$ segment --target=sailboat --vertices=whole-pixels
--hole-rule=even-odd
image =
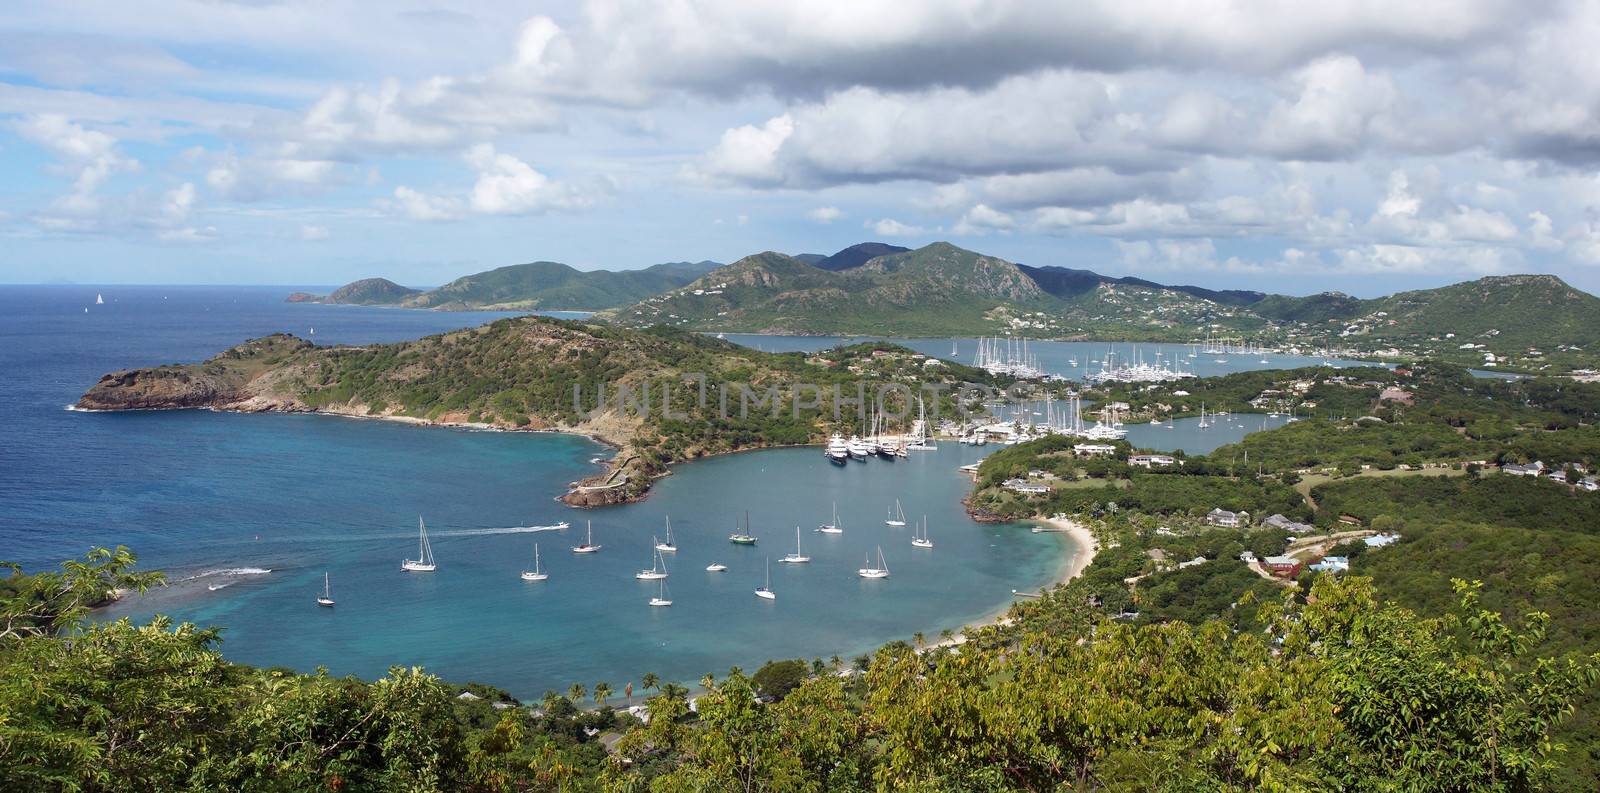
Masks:
[[[402,560],[402,571],[419,572],[434,572],[437,568],[431,549],[425,526],[421,517],[419,515],[419,558],[415,560]]]
[[[659,551],[664,552],[676,552],[677,549],[673,541],[670,524],[670,515],[666,519],[666,538],[664,542],[659,542],[655,544],[655,548]]]
[[[755,593],[757,597],[770,600],[775,600],[775,594],[770,587],[770,556],[767,560],[766,571],[766,582],[763,586],[756,589]]]
[[[103,297],[101,294],[97,293],[95,304],[98,305],[103,305],[104,303]]]
[[[529,582],[543,581],[548,579],[548,574],[542,571],[540,567],[540,558],[537,542],[534,549],[535,550],[534,559],[535,563],[532,571],[522,571],[520,575],[521,579]]]
[[[834,501],[832,522],[819,526],[816,530],[817,532],[831,534],[842,534],[843,530],[839,523],[837,515],[837,505]]]
[[[1211,427],[1211,423],[1207,421],[1204,403],[1202,403],[1199,420],[1196,426],[1203,429]]]
[[[876,567],[872,566],[870,556],[865,560],[863,568],[858,569],[858,576],[871,579],[884,578],[889,577],[889,571],[884,560],[880,546],[877,547],[878,561]]]
[[[886,517],[885,524],[892,527],[904,527],[906,523],[903,511],[899,500],[897,499],[893,510]]]
[[[810,562],[810,557],[802,554],[800,544],[800,527],[796,526],[796,551],[786,555],[779,561],[783,563],[806,563]]]
[[[673,602],[668,596],[665,590],[665,582],[663,580],[659,582],[658,594],[650,599],[649,605],[653,607],[667,607],[672,606]]]
[[[664,559],[660,551],[653,548],[652,554],[652,567],[648,570],[642,570],[635,575],[636,579],[645,580],[652,580],[665,579],[668,575],[664,563]],[[653,536],[651,544],[655,545],[655,539]]]
[[[918,537],[915,528],[911,544],[915,547],[929,549],[933,549],[933,544],[929,538],[927,531],[926,516],[923,516],[921,523],[921,533]]]
[[[571,550],[575,553],[583,554],[594,553],[600,550],[602,546],[593,544],[592,539],[592,521],[586,521],[587,526],[586,531],[586,538],[585,542],[577,546],[573,546]]]
[[[728,536],[731,543],[745,545],[755,545],[758,539],[753,535],[749,533],[748,524],[748,513],[746,510],[745,515],[745,525],[742,531],[737,530]]]
[[[317,605],[324,607],[333,607],[336,603],[331,597],[331,589],[329,583],[328,573],[324,573],[324,590],[317,598]]]

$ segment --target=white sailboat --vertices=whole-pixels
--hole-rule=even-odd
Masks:
[[[664,559],[660,551],[653,548],[652,555],[652,567],[648,570],[642,570],[635,575],[636,579],[645,580],[655,580],[668,578],[668,574],[665,568]],[[655,539],[653,536],[651,544],[655,545]]]
[[[677,548],[673,541],[670,524],[670,515],[666,519],[666,537],[665,541],[656,543],[655,547],[658,551],[665,552],[676,552]]]
[[[1200,415],[1197,427],[1204,429],[1210,427],[1211,423],[1207,420],[1204,401],[1201,406]]]
[[[658,594],[650,599],[649,605],[653,607],[668,607],[672,606],[673,602],[668,596],[665,589],[665,583],[663,579],[659,584]]]
[[[904,527],[906,524],[904,513],[899,500],[897,499],[893,510],[889,512],[888,516],[886,517],[885,524],[892,527]]]
[[[889,576],[889,571],[884,560],[880,545],[877,549],[878,559],[877,566],[872,566],[870,556],[865,560],[863,568],[858,569],[858,576],[871,579],[885,578]]]
[[[810,557],[802,554],[800,544],[800,527],[796,526],[796,551],[786,555],[779,560],[783,563],[807,563],[811,561]]]
[[[769,600],[775,600],[775,594],[770,587],[770,557],[768,557],[766,567],[766,581],[764,585],[756,589],[755,593],[757,597]]]
[[[593,544],[592,539],[592,521],[586,521],[587,526],[586,531],[586,538],[585,542],[577,546],[573,546],[571,550],[575,553],[583,554],[594,553],[600,550],[602,546]]]
[[[98,305],[104,305],[103,295],[97,293],[95,304]]]
[[[539,551],[537,543],[535,543],[534,564],[533,570],[529,571],[526,570],[521,572],[520,576],[522,580],[533,582],[548,580],[548,574],[541,570]]]
[[[324,590],[317,598],[317,605],[324,607],[333,607],[336,603],[331,597],[331,589],[329,583],[328,573],[324,573]]]
[[[434,572],[437,568],[431,549],[425,526],[421,517],[419,515],[419,558],[415,560],[402,560],[402,570],[412,572]]]
[[[839,522],[837,515],[837,505],[834,501],[832,522],[819,526],[815,531],[828,534],[842,534],[843,530]]]
[[[923,516],[921,523],[921,533],[919,537],[915,529],[910,543],[915,547],[929,549],[933,549],[933,544],[929,538],[927,531],[926,516]]]

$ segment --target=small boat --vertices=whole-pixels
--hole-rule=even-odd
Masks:
[[[649,600],[649,605],[653,607],[668,607],[672,606],[673,602],[668,596],[665,590],[665,583],[663,579],[659,584],[658,594]]]
[[[801,551],[800,542],[800,527],[796,526],[796,551],[786,555],[780,559],[780,562],[793,564],[800,563],[807,563],[811,561],[810,557],[803,555]]]
[[[677,548],[673,541],[670,524],[670,515],[666,519],[666,537],[665,541],[655,543],[656,550],[663,552],[676,552]]]
[[[897,498],[894,509],[889,512],[885,520],[885,524],[892,527],[904,527],[906,524],[904,513],[899,500]]]
[[[316,599],[317,604],[322,607],[333,607],[336,603],[331,597],[331,590],[328,573],[324,573],[324,590]]]
[[[742,531],[738,530],[728,536],[731,543],[743,545],[755,545],[757,541],[756,537],[749,533],[748,524],[748,514],[746,511],[745,516],[745,525]]]
[[[863,568],[858,569],[858,576],[871,579],[885,578],[889,576],[889,571],[883,558],[880,545],[877,550],[878,558],[877,566],[872,566],[870,556],[865,560]]]
[[[401,570],[411,572],[436,572],[437,566],[432,553],[425,526],[420,515],[419,517],[419,558],[415,560],[403,560]]]
[[[766,583],[754,591],[757,597],[769,600],[775,600],[775,594],[770,587],[770,556],[767,560],[766,571]]]
[[[825,456],[834,464],[843,465],[847,463],[849,458],[849,448],[847,443],[839,434],[834,434],[830,438],[824,452]]]
[[[577,546],[573,546],[571,550],[575,553],[586,554],[598,552],[602,546],[593,544],[592,539],[592,521],[586,521],[587,526],[585,542]]]
[[[926,516],[923,516],[921,523],[921,533],[919,537],[915,529],[910,543],[915,547],[929,549],[933,549],[933,544],[927,535]]]
[[[542,571],[540,565],[540,557],[537,543],[535,544],[534,565],[533,570],[529,571],[525,570],[520,573],[521,580],[533,582],[548,580],[548,574]]]
[[[104,305],[103,295],[97,293],[95,304],[98,305]]]
[[[713,563],[704,568],[708,572],[723,572],[728,569],[727,565],[719,563]]]
[[[652,567],[648,570],[642,570],[635,575],[636,579],[645,580],[653,580],[664,579],[668,577],[661,551],[653,549],[652,562]],[[656,538],[652,538],[653,545]]]
[[[839,523],[837,515],[837,506],[835,501],[833,508],[833,516],[831,522],[820,526],[816,529],[817,532],[831,534],[842,534],[843,530]]]

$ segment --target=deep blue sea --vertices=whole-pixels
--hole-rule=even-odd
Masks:
[[[1065,558],[1064,538],[1014,525],[982,526],[967,519],[958,502],[969,486],[956,469],[993,451],[949,444],[903,461],[829,466],[815,449],[767,450],[681,465],[642,503],[596,511],[571,510],[553,499],[610,451],[583,438],[551,434],[481,432],[332,417],[179,412],[83,413],[64,409],[104,373],[120,368],[201,360],[244,339],[283,330],[327,344],[395,341],[477,324],[503,315],[284,304],[289,287],[0,287],[0,557],[36,570],[100,545],[127,544],[140,555],[141,566],[166,570],[173,585],[103,612],[142,620],[155,613],[225,629],[223,652],[236,661],[377,677],[391,664],[424,665],[447,679],[488,681],[527,698],[577,682],[622,685],[649,671],[683,682],[776,658],[850,656],[896,638],[961,626],[1006,605],[1013,589],[1036,588],[1056,575]],[[670,609],[646,605],[657,586],[632,577],[651,562],[650,541],[670,516],[680,552],[668,556]],[[897,497],[913,519],[927,514],[934,550],[913,549],[906,529],[886,528],[882,515]],[[434,574],[403,574],[398,562],[415,554],[417,516],[426,517],[440,569]],[[881,546],[893,576],[875,582],[856,577],[863,556]],[[759,545],[731,546],[725,538],[747,509]],[[581,557],[568,552],[590,518],[602,553]],[[521,581],[537,541],[551,579],[538,584]],[[793,567],[775,563],[793,544],[797,524],[811,564]],[[776,602],[753,597],[769,555]],[[836,501],[845,535],[815,534]],[[337,608],[315,606],[324,571],[330,575]],[[526,530],[563,520],[574,525],[564,533]],[[713,560],[730,566],[723,574],[703,570]]]

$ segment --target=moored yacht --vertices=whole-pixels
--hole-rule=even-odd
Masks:
[[[884,560],[880,545],[877,550],[878,559],[876,566],[873,566],[870,556],[865,560],[863,568],[858,569],[858,576],[871,579],[884,578],[889,577],[889,571]]]
[[[847,454],[852,458],[859,460],[865,460],[869,453],[868,445],[858,436],[851,436],[846,445]]]
[[[850,454],[847,442],[839,434],[833,434],[823,452],[830,462],[841,465],[847,462]]]

